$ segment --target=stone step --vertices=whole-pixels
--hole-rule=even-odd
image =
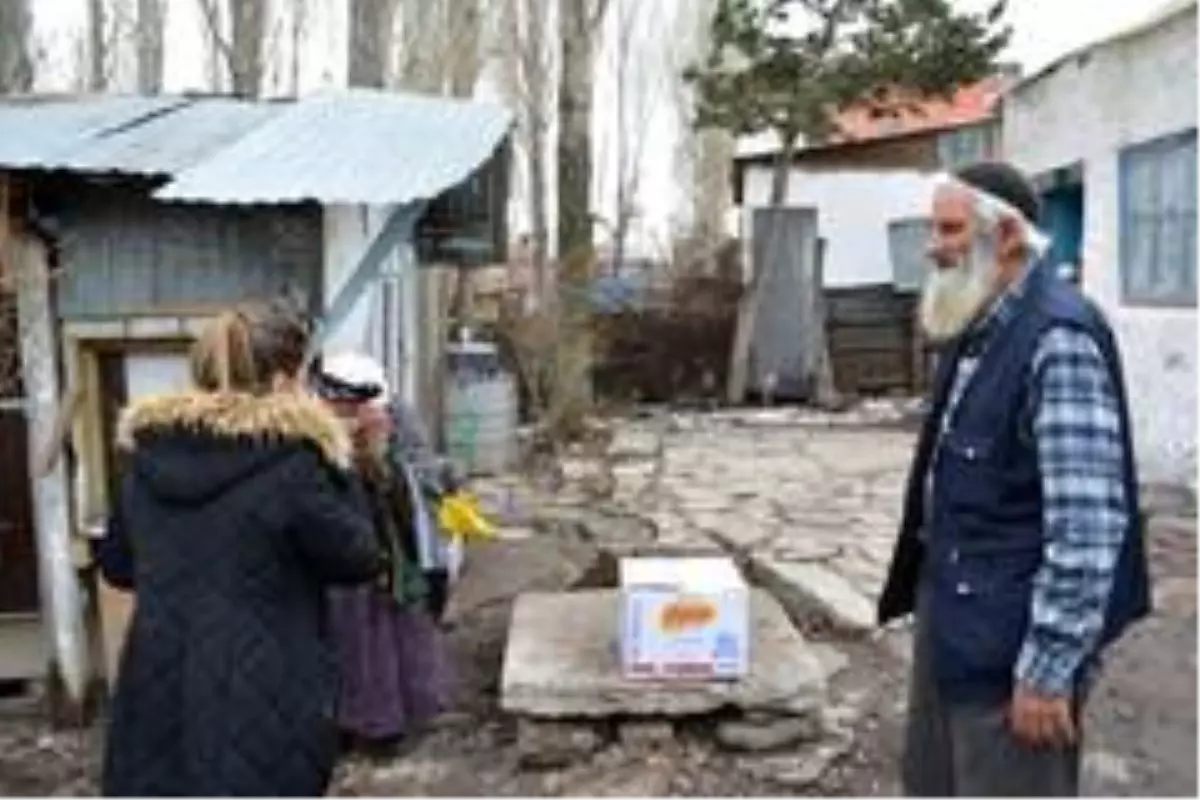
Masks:
[[[868,633],[875,629],[876,612],[874,603],[848,579],[824,564],[812,562],[795,562],[778,560],[773,557],[751,555],[748,565],[751,580],[771,593],[785,609],[794,621],[816,614],[827,620],[837,629],[853,633]]]
[[[751,631],[749,675],[737,681],[648,682],[626,680],[622,674],[617,650],[619,592],[612,590],[523,594],[514,605],[503,669],[501,705],[507,712],[544,719],[630,717],[674,717],[706,714],[725,709],[798,715],[819,714],[827,693],[827,673],[809,642],[796,630],[779,604],[768,593],[754,588],[750,598]]]

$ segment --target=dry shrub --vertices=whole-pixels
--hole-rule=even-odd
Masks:
[[[694,400],[717,399],[728,369],[728,351],[732,340],[741,288],[737,282],[725,278],[705,276],[685,276],[676,280],[664,295],[641,310],[629,310],[598,319],[603,347],[598,354],[596,373],[597,394],[607,398],[678,404]]]

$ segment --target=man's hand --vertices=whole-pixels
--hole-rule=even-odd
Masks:
[[[1031,747],[1051,747],[1064,748],[1076,744],[1076,730],[1071,700],[1066,697],[1040,695],[1027,687],[1019,686],[1014,691],[1009,712],[1009,720],[1013,733],[1020,742]]]

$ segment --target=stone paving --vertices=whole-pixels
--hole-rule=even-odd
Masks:
[[[653,523],[655,546],[669,552],[731,552],[788,607],[816,602],[844,628],[863,631],[873,627],[874,601],[882,585],[897,529],[905,480],[916,434],[895,426],[840,423],[807,412],[770,410],[727,415],[681,416],[635,423],[619,429],[614,444],[617,506]],[[663,464],[655,460],[659,431],[663,440]]]
[[[884,638],[885,649],[869,638],[802,631],[830,686],[820,735],[776,751],[752,752],[729,744],[747,732],[726,723],[725,737],[656,719],[623,721],[617,735],[574,741],[587,730],[541,730],[568,751],[563,768],[526,769],[527,731],[500,707],[503,662],[512,600],[517,594],[611,587],[616,567],[596,553],[650,552],[729,553],[798,621],[815,607],[838,626],[857,633],[871,627],[874,604],[892,547],[915,433],[903,410],[884,404],[833,417],[795,409],[659,415],[617,425],[607,465],[580,458],[566,464],[560,490],[552,497],[514,479],[479,484],[489,514],[505,524],[501,541],[474,547],[450,614],[459,698],[454,709],[402,758],[382,763],[351,759],[340,768],[335,795],[615,796],[626,795],[756,796],[786,793],[895,796],[907,676],[903,630]],[[1150,549],[1155,572],[1156,614],[1116,648],[1089,712],[1084,793],[1129,796],[1196,795],[1196,520],[1193,506],[1160,513],[1152,521]],[[96,729],[77,735],[56,735],[34,716],[17,718],[0,710],[0,794],[94,793],[99,739]],[[748,731],[760,739],[771,727],[757,724]],[[533,749],[547,754],[552,750],[543,739]]]

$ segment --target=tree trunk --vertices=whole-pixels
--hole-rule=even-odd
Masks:
[[[560,0],[559,19],[561,55],[558,101],[559,137],[557,150],[558,176],[558,253],[560,260],[578,250],[590,250],[592,246],[592,223],[590,217],[590,196],[592,172],[591,121],[593,78],[593,47],[586,0]]]
[[[267,0],[232,0],[232,23],[230,69],[233,93],[238,97],[257,98],[262,94],[264,69],[264,44],[266,32]]]
[[[555,375],[554,424],[562,436],[573,438],[581,433],[584,417],[591,402],[591,351],[589,291],[594,257],[590,197],[592,179],[591,122],[593,77],[593,33],[587,0],[561,0],[559,7],[559,29],[561,56],[558,101],[559,138],[557,146],[558,232],[558,308],[559,328]]]
[[[87,89],[92,92],[103,92],[107,87],[107,61],[105,0],[88,0],[87,9],[87,62],[88,68]]]
[[[679,210],[690,220],[690,229],[685,231],[687,246],[677,256],[680,265],[709,274],[715,274],[720,244],[726,239],[725,222],[727,212],[732,206],[730,177],[734,150],[734,137],[726,131],[713,128],[698,128],[694,125],[698,104],[697,92],[678,76],[686,64],[703,63],[711,48],[713,17],[718,5],[717,0],[691,0],[678,8],[671,34],[678,47],[674,59],[676,79],[671,98],[683,136],[675,152],[675,173],[679,184],[687,189],[685,206]]]
[[[631,180],[629,158],[627,97],[629,65],[629,40],[632,32],[624,16],[624,0],[617,0],[616,83],[615,113],[616,117],[616,162],[617,166],[616,207],[611,254],[611,261],[614,275],[619,275],[625,260],[625,248],[631,211],[630,184]],[[638,165],[634,164],[632,168],[636,170]]]
[[[24,93],[33,90],[35,73],[31,52],[32,17],[28,0],[3,0],[0,4],[0,91],[7,93]]]
[[[812,365],[813,371],[809,377],[810,401],[820,408],[832,410],[840,406],[840,398],[834,383],[832,364],[826,326],[827,317],[826,312],[827,306],[824,293],[824,271],[827,249],[827,240],[819,237],[814,262],[814,268],[810,283],[813,300],[811,304],[811,333],[803,339],[808,350],[805,363]]]
[[[350,30],[348,61],[348,84],[354,87],[385,88],[388,71],[389,57],[388,49],[394,21],[395,0],[349,0]]]
[[[525,79],[523,104],[525,108],[529,135],[529,162],[530,198],[532,221],[532,265],[538,309],[543,308],[547,302],[551,284],[549,269],[549,233],[548,173],[547,169],[550,109],[552,100],[547,57],[546,17],[541,6],[544,0],[525,0],[522,4],[527,34],[525,52],[517,53]]]
[[[307,25],[307,0],[293,0],[291,11],[290,41],[291,45],[289,72],[289,82],[291,93],[294,97],[298,97],[300,92],[300,69],[302,61],[302,52]]]
[[[448,74],[448,88],[451,96],[465,98],[473,96],[481,68],[481,56],[480,47],[482,28],[480,0],[455,0],[447,5],[446,61]]]
[[[755,327],[763,299],[762,295],[767,282],[764,273],[774,265],[778,239],[772,226],[772,233],[763,248],[764,257],[763,264],[754,264],[754,273],[740,301],[733,345],[730,360],[727,388],[727,403],[738,404],[744,400],[747,388],[750,355]],[[785,204],[788,179],[795,146],[795,136],[786,135],[780,136],[783,141],[773,167],[772,182],[769,203],[772,208],[779,208]]]
[[[538,116],[531,120],[529,138],[529,158],[530,204],[532,220],[532,243],[531,264],[537,308],[542,309],[547,302],[551,284],[549,270],[548,178],[546,169],[547,149],[547,124],[544,117]]]
[[[693,216],[700,245],[704,252],[713,252],[725,237],[725,217],[732,204],[729,176],[735,149],[734,138],[723,130],[706,130],[696,133],[696,159],[692,173]]]
[[[161,93],[164,61],[164,13],[163,0],[138,0],[137,11],[137,84],[138,92],[144,95],[152,95]]]

